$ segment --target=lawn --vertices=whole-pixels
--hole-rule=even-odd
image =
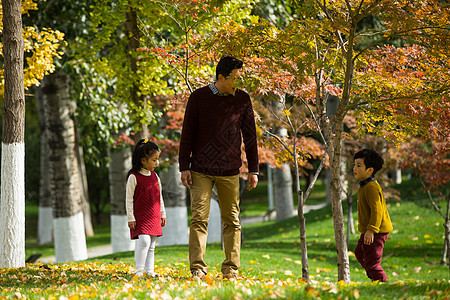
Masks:
[[[156,260],[156,270],[161,276],[155,279],[149,278],[140,279],[132,277],[133,263],[133,252],[120,253],[80,262],[61,264],[29,264],[25,269],[0,269],[0,285],[2,289],[0,297],[19,299],[23,297],[34,299],[49,298],[62,299],[99,298],[144,299],[148,298],[169,299],[263,299],[279,298],[296,299],[310,298],[333,299],[450,299],[449,267],[439,265],[443,242],[443,230],[442,221],[421,192],[415,189],[416,184],[409,182],[399,187],[403,201],[388,201],[389,209],[394,225],[394,230],[390,235],[384,250],[383,266],[388,276],[389,283],[370,283],[351,251],[350,258],[351,284],[337,282],[336,254],[331,207],[307,213],[307,233],[310,282],[306,284],[301,278],[298,219],[294,217],[280,222],[272,221],[244,226],[241,259],[240,279],[231,281],[221,279],[220,264],[224,257],[219,244],[208,245],[206,261],[210,266],[210,272],[205,280],[199,281],[190,279],[187,246],[157,247]],[[357,233],[351,235],[349,249],[353,251],[358,237]]]

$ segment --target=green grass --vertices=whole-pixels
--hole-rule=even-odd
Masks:
[[[73,299],[84,298],[109,298],[136,299],[153,298],[168,299],[178,297],[184,299],[210,299],[214,297],[221,299],[261,299],[280,298],[297,299],[310,298],[333,299],[449,299],[450,294],[449,267],[439,265],[443,243],[443,230],[442,221],[412,181],[398,187],[402,193],[402,201],[394,202],[388,200],[389,210],[394,226],[385,247],[382,265],[387,273],[390,283],[370,283],[353,254],[349,255],[351,276],[351,284],[337,283],[336,253],[331,208],[327,207],[307,214],[307,232],[310,284],[301,281],[301,259],[298,222],[296,217],[279,222],[272,221],[243,227],[243,242],[241,254],[241,279],[236,281],[225,281],[220,278],[220,266],[224,256],[219,244],[209,244],[205,259],[210,267],[209,280],[199,282],[190,279],[187,246],[157,247],[156,260],[157,271],[162,275],[159,279],[137,279],[132,277],[133,263],[133,252],[119,253],[81,262],[49,265],[43,264],[31,264],[22,269],[0,269],[1,298],[19,298],[23,296],[31,299],[68,297]],[[351,236],[349,250],[353,252],[359,233]],[[102,242],[103,238],[88,240],[88,246]],[[31,250],[27,241],[27,251]]]
[[[263,215],[268,212],[268,202],[267,181],[260,181],[255,189],[251,190],[252,191],[245,190],[241,198],[241,217],[245,217]],[[326,200],[326,188],[322,180],[317,180],[311,193],[306,203],[308,205],[321,203]],[[297,202],[298,197],[296,192],[294,188],[293,193],[293,198],[294,208],[296,208],[298,201]],[[305,191],[305,187],[306,183],[302,179],[301,184],[302,191]]]

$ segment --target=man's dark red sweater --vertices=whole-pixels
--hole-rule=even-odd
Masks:
[[[244,142],[249,172],[259,172],[255,123],[253,109],[249,95],[241,90],[236,90],[235,95],[221,96],[215,95],[209,87],[205,86],[194,91],[189,98],[185,113],[179,151],[179,159],[180,171],[190,170],[205,174],[217,176],[226,176],[237,175],[241,166],[241,144],[242,138]]]

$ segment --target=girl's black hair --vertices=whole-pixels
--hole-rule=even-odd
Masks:
[[[139,172],[143,166],[142,165],[142,161],[141,163],[142,158],[146,158],[152,156],[155,152],[160,151],[157,145],[154,143],[145,139],[140,139],[142,140],[138,141],[135,147],[132,157],[132,167],[129,171],[127,177],[132,173],[130,172]]]
[[[371,149],[363,149],[359,151],[354,155],[354,160],[361,158],[363,158],[366,169],[369,168],[373,168],[374,172],[373,170],[372,176],[374,176],[382,167],[384,163],[384,160],[380,154],[375,151]]]

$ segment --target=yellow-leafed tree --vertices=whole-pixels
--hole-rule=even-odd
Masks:
[[[62,32],[48,28],[37,29],[35,26],[27,26],[22,29],[24,41],[24,57],[25,61],[24,68],[24,86],[25,90],[34,85],[38,85],[40,80],[46,75],[52,73],[55,69],[54,58],[59,58],[63,54],[58,49],[63,41],[64,35]],[[1,67],[0,70],[0,95],[4,95],[4,71],[3,48],[3,44],[0,40]],[[24,0],[21,4],[21,10],[22,14],[27,14],[29,11],[37,9],[37,4],[31,0]],[[3,35],[3,8],[0,2],[0,34]]]

